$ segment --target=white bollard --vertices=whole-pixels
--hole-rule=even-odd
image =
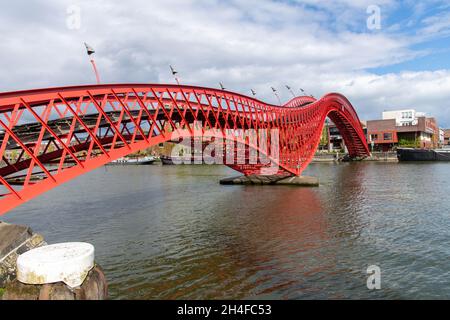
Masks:
[[[88,243],[76,242],[64,243],[49,245],[33,249],[19,256],[17,260],[17,279],[24,284],[28,284],[39,285],[63,282],[72,288],[80,286],[84,281],[89,272],[94,266],[94,246]]]

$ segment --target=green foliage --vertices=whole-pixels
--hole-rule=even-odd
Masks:
[[[327,145],[328,143],[328,129],[326,125],[323,128],[321,137],[320,141],[320,145]]]
[[[420,145],[419,141],[416,137],[415,141],[414,139],[407,139],[401,138],[403,139],[399,139],[398,145],[399,147],[412,148],[418,148]]]
[[[0,288],[0,299],[1,299],[5,292],[5,289],[4,288]]]

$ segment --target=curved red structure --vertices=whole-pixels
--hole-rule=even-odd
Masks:
[[[165,141],[177,141],[181,137],[194,134],[195,130],[207,131],[213,129],[224,134],[239,131],[244,132],[252,130],[257,133],[256,142],[243,135],[239,143],[249,146],[270,158],[271,164],[277,163],[277,174],[300,175],[312,159],[319,143],[325,119],[329,117],[337,126],[345,141],[350,157],[363,157],[369,155],[369,151],[359,119],[353,107],[345,97],[335,93],[329,94],[318,100],[311,97],[296,97],[283,106],[271,105],[250,97],[228,91],[192,86],[153,84],[110,84],[52,88],[14,92],[0,93],[0,190],[0,215],[15,207],[65,182],[114,160]],[[267,163],[250,163],[248,150],[244,159],[227,165],[246,174],[258,173]],[[276,157],[268,152],[269,148],[260,148],[262,137],[261,129],[278,135]],[[239,156],[233,153],[235,159]]]

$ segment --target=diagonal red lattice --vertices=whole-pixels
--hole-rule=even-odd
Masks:
[[[344,139],[351,157],[364,157],[370,153],[357,114],[348,100],[340,94],[328,94],[319,100],[309,97],[296,97],[283,106],[275,106],[237,93],[201,87],[157,84],[114,84],[53,88],[4,93],[0,93],[0,214],[5,213],[23,203],[65,182],[114,160],[165,141],[173,141],[187,135],[194,135],[195,127],[200,124],[202,133],[212,129],[224,133],[236,131],[277,131],[278,139],[276,160],[266,149],[258,151],[266,154],[277,167],[276,174],[300,175],[312,159],[319,143],[325,119],[329,117],[337,126]],[[259,172],[266,164],[248,162],[248,151],[244,160],[226,164],[247,175]],[[261,141],[250,142],[244,134],[241,143],[257,149]],[[258,133],[256,140],[263,140]]]

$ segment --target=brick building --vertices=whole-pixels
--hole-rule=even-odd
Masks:
[[[367,136],[369,145],[376,151],[389,151],[396,147],[436,148],[439,146],[439,128],[435,119],[431,117],[427,117],[422,113],[417,112],[414,110],[403,110],[384,112],[382,120],[375,120],[367,121]]]
[[[444,133],[444,140],[443,145],[447,145],[446,146],[450,145],[450,129],[443,129]]]

